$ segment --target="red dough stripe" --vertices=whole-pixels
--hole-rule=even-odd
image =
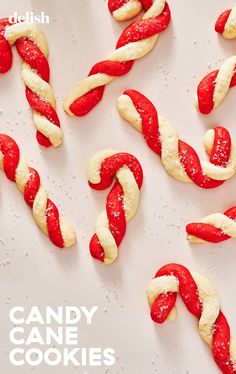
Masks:
[[[146,10],[150,8],[153,3],[154,0],[140,0],[140,2],[141,2],[144,9]]]
[[[5,73],[11,68],[12,64],[12,54],[11,49],[8,42],[3,35],[0,34],[0,73]]]
[[[123,62],[119,62],[107,60],[98,63],[92,67],[91,72],[90,70],[89,76],[99,73],[103,73],[108,75],[117,76],[121,76],[129,72],[133,65],[134,61]]]
[[[213,243],[218,243],[229,239],[231,237],[227,235],[222,231],[222,230],[212,225],[200,222],[198,223],[191,223],[186,226],[186,230],[189,235],[192,235],[197,237],[205,241]],[[223,213],[227,216],[227,217],[235,221],[236,219],[236,206],[232,207]]]
[[[166,29],[170,21],[170,10],[167,2],[162,12],[159,16],[144,20],[135,21],[124,30],[119,39],[116,46],[116,49],[133,42],[135,42],[160,33]],[[99,103],[103,96],[105,86],[100,86],[90,91],[84,95],[75,99],[69,106],[70,111],[76,116],[84,116],[89,112]],[[105,60],[98,63],[90,70],[89,76],[99,73],[107,74],[113,77],[121,76],[128,73],[132,67],[134,61],[117,62]],[[113,11],[124,5],[125,1],[109,1],[109,7],[110,11]],[[153,2],[151,1],[142,1],[144,7],[148,6],[150,8]]]
[[[124,94],[130,97],[134,105],[142,120],[142,130],[144,138],[150,148],[161,157],[161,150],[162,146],[158,120],[158,114],[153,104],[143,95],[137,91],[131,89],[124,91]],[[214,180],[206,176],[203,171],[201,165],[198,155],[192,147],[179,139],[179,156],[181,163],[189,177],[194,183],[200,187],[208,189],[211,188],[215,188],[221,185],[225,181],[220,181]],[[215,138],[210,158],[210,162],[218,166],[226,166],[230,159],[231,141],[230,135],[226,129],[222,127],[217,127],[214,129],[215,133]]]
[[[57,208],[53,202],[49,199],[47,199],[46,216],[46,217],[48,232],[49,237],[54,244],[59,247],[62,248],[64,247],[64,242],[61,231],[60,226],[59,213]]]
[[[198,294],[198,287],[191,274],[187,268],[178,264],[172,263],[162,267],[156,274],[155,278],[163,276],[175,276],[179,282],[179,292],[188,311],[200,320],[202,313],[202,306]],[[230,340],[230,329],[227,321],[221,310],[214,325],[213,336],[212,352],[214,359],[221,371],[225,374],[232,374],[236,372],[236,369],[231,361],[229,348]],[[175,305],[177,293],[166,293],[158,296],[151,308],[151,318],[157,323],[162,323],[167,319],[169,314]]]
[[[224,11],[219,17],[216,22],[215,25],[215,31],[219,33],[223,33],[224,31],[225,25],[227,21],[232,9],[231,9]]]
[[[128,3],[130,1],[128,0],[109,0],[108,2],[108,6],[109,10],[111,13],[120,8],[124,5]]]
[[[49,82],[50,75],[50,71],[48,62],[46,58],[39,48],[37,47],[33,41],[27,38],[22,38],[17,40],[16,45],[17,50],[22,59],[34,69],[41,78],[47,82]]]
[[[8,179],[15,182],[16,171],[20,160],[20,152],[18,146],[14,140],[10,137],[4,134],[0,134],[0,151],[3,155],[3,168],[6,175]],[[49,198],[47,201],[46,214],[46,218],[48,233],[49,237],[54,244],[62,249],[64,246],[64,242],[61,231],[60,226],[60,219],[57,207],[55,205]],[[40,178],[38,173],[34,168],[29,168],[29,178],[25,186],[24,191],[24,198],[26,203],[33,209],[33,204],[40,186]]]
[[[224,374],[231,374],[236,372],[236,370],[235,366],[231,363],[230,356],[229,344],[230,342],[230,328],[226,319],[222,312],[220,312],[218,317],[215,323],[215,329],[213,337],[212,353],[216,363],[220,369]]]
[[[4,134],[0,134],[0,153],[1,151],[4,157],[3,162],[3,168],[6,175],[8,179],[15,182],[15,175],[19,160],[20,154],[20,152],[18,146],[13,139]]]
[[[38,191],[40,186],[40,177],[38,173],[35,169],[31,168],[29,168],[30,172],[29,178],[25,187],[24,192],[24,198],[26,203],[32,208],[33,208],[33,204]]]
[[[123,190],[120,184],[121,183],[116,182],[114,185],[107,198],[106,207],[107,214],[109,222],[109,228],[112,234],[115,239],[117,246],[119,246],[125,234],[126,230],[126,224],[125,215],[123,207],[123,203],[124,197]]]
[[[126,166],[130,169],[134,176],[139,189],[141,188],[143,179],[143,174],[141,166],[135,157],[126,153],[118,153],[113,156],[108,157],[101,163],[100,174],[101,179],[100,183],[94,184],[89,182],[90,187],[97,190],[101,190],[105,189],[111,185],[117,171],[124,166]],[[115,240],[117,246],[119,246],[126,232],[126,222],[124,208],[124,198],[123,189],[120,183],[117,181],[107,196],[106,209],[109,224],[109,228]],[[103,249],[96,234],[94,234],[90,242],[90,252],[93,257],[100,261],[104,262],[105,258],[104,250]]]
[[[213,110],[214,106],[213,97],[216,81],[216,80],[219,70],[215,70],[204,77],[199,84],[197,89],[198,103],[198,108],[201,113],[206,114],[210,113]]]
[[[3,18],[5,19],[0,19],[0,73],[5,73],[11,68],[12,64],[12,53],[11,48],[8,42],[5,38],[3,34],[5,32],[5,28],[10,25],[8,18]]]

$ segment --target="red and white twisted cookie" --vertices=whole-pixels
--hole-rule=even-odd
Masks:
[[[220,68],[209,73],[202,79],[198,86],[197,90],[196,107],[201,113],[206,114],[210,113],[213,109],[217,107],[224,99],[229,89],[230,88],[236,86],[236,56],[234,55],[226,60]]]
[[[117,99],[117,108],[121,116],[125,119],[135,128],[142,133],[147,144],[154,152],[160,156],[164,167],[167,172],[176,179],[186,183],[193,182],[200,187],[205,188],[215,188],[234,175],[236,171],[236,150],[231,144],[231,139],[227,130],[221,126],[207,131],[204,140],[204,144],[206,151],[210,157],[210,161],[200,161],[198,156],[194,149],[180,139],[174,127],[165,119],[159,116],[153,104],[142,94],[134,90],[127,90]]]
[[[93,66],[87,78],[83,80],[70,92],[65,101],[64,108],[67,113],[72,116],[84,116],[89,112],[99,103],[102,98],[106,84],[110,83],[115,77],[124,75],[129,72],[132,67],[135,60],[142,57],[152,50],[157,40],[158,34],[166,29],[170,21],[170,11],[168,5],[165,0],[142,0],[141,2],[147,10],[144,14],[141,20],[135,21],[123,31],[117,43],[115,51],[104,60]],[[115,2],[122,5],[125,2]]]
[[[159,269],[154,278],[149,284],[147,290],[147,295],[151,310],[151,317],[153,321],[160,324],[164,322],[168,319],[173,320],[176,316],[175,302],[176,304],[177,293],[180,293],[184,303],[190,313],[197,317],[199,321],[198,327],[201,338],[206,342],[211,349],[215,361],[221,371],[225,374],[229,374],[236,373],[236,344],[230,335],[230,328],[226,319],[220,308],[219,298],[217,292],[207,278],[195,272],[191,272],[184,266],[177,264],[168,264]]]
[[[140,189],[142,185],[143,177],[143,173],[142,168],[139,162],[133,155],[126,153],[122,153],[112,150],[106,150],[96,153],[89,162],[88,171],[88,178],[90,187],[97,190],[103,190],[111,185],[114,177],[117,179],[107,197],[106,208],[98,217],[96,223],[96,232],[90,242],[90,252],[93,257],[107,264],[114,262],[118,255],[118,248],[126,232],[126,224],[135,214],[139,206],[140,194]]]
[[[226,39],[234,39],[236,36],[236,7],[232,8],[234,9],[229,9],[223,12],[218,18],[215,24],[215,28],[216,32],[220,33]]]
[[[61,248],[71,246],[75,243],[76,237],[73,228],[59,216],[58,210],[54,203],[48,198],[46,192],[40,183],[40,176],[36,170],[28,166],[26,161],[22,155],[15,141],[10,137],[4,134],[0,134],[0,168],[3,169],[8,179],[16,183],[18,188],[24,196],[25,202],[29,205],[32,210],[34,219],[41,230],[44,234],[49,236],[50,240],[57,246]]]
[[[236,238],[236,206],[234,206],[229,209],[223,213],[219,213],[211,214],[206,217],[199,222],[195,223],[191,223],[186,226],[186,230],[188,234],[188,240],[192,243],[202,243],[206,242],[217,243],[224,241],[230,238]]]
[[[57,147],[62,143],[63,137],[62,131],[60,127],[60,123],[55,108],[56,104],[54,94],[49,83],[50,71],[47,59],[48,53],[48,47],[46,39],[40,28],[36,25],[23,22],[14,24],[10,23],[8,18],[0,19],[0,73],[5,73],[12,67],[12,57],[11,46],[15,43],[18,52],[23,60],[22,71],[22,78],[26,86],[26,97],[33,111],[33,119],[37,132],[37,139],[40,144],[46,147],[51,146]]]

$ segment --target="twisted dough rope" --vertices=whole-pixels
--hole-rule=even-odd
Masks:
[[[55,108],[56,104],[54,95],[51,87],[49,84],[50,71],[47,59],[48,53],[48,48],[46,39],[43,33],[37,25],[23,22],[14,24],[10,23],[8,18],[0,19],[0,73],[5,73],[12,67],[12,57],[11,46],[15,43],[18,52],[23,60],[21,75],[26,87],[26,97],[33,111],[33,119],[37,132],[36,136],[39,143],[45,147],[52,146],[57,147],[63,142],[63,136],[58,117]]]
[[[213,109],[217,107],[224,99],[229,89],[230,88],[236,86],[236,56],[234,55],[226,60],[220,68],[209,73],[201,80],[198,86],[197,91],[197,96],[195,106],[201,113],[206,114],[210,113]]]
[[[84,116],[89,112],[99,103],[102,98],[106,84],[110,83],[115,77],[124,75],[129,72],[132,67],[135,60],[142,57],[152,50],[158,38],[158,34],[166,29],[170,21],[170,11],[168,5],[165,0],[142,0],[141,2],[147,10],[144,14],[141,20],[135,21],[123,31],[117,43],[115,51],[105,60],[100,62],[93,66],[87,78],[81,81],[69,94],[65,100],[64,105],[64,109],[70,116]],[[118,4],[123,2],[116,1]]]
[[[219,213],[211,214],[206,217],[197,223],[191,223],[186,226],[186,230],[188,234],[188,240],[192,243],[202,243],[206,242],[217,243],[227,240],[230,238],[236,238],[236,206],[234,206],[229,209],[223,213]]]
[[[216,32],[220,33],[226,39],[234,39],[236,36],[236,7],[232,8],[234,9],[229,9],[223,12],[218,18],[215,24],[215,28]]]
[[[220,185],[227,179],[231,178],[236,173],[236,150],[231,144],[231,139],[227,130],[222,127],[216,127],[207,131],[204,140],[204,144],[206,151],[210,157],[210,162],[204,161],[200,161],[198,156],[192,147],[179,139],[176,130],[166,119],[159,117],[153,104],[143,95],[137,91],[133,90],[127,90],[117,99],[117,108],[121,116],[129,122],[134,128],[143,133],[144,138],[148,145],[154,152],[160,156],[164,167],[168,174],[180,181],[186,183],[193,182],[200,187],[205,188],[214,188]]]
[[[73,228],[60,217],[58,210],[54,203],[48,198],[46,192],[40,183],[40,176],[36,170],[28,166],[26,161],[21,154],[17,144],[12,138],[4,134],[0,134],[0,168],[3,169],[8,179],[16,183],[17,187],[24,195],[25,202],[29,205],[32,210],[34,219],[41,230],[44,234],[49,236],[50,240],[57,246],[61,248],[72,246],[76,240]]]
[[[153,321],[160,324],[164,322],[168,319],[173,320],[176,316],[175,301],[176,303],[177,292],[179,292],[185,305],[191,314],[195,315],[199,320],[199,332],[201,337],[208,345],[211,348],[214,359],[220,370],[225,374],[229,374],[236,373],[236,344],[230,335],[230,328],[226,319],[220,309],[220,304],[217,292],[207,278],[195,272],[191,272],[184,266],[177,264],[168,264],[159,269],[154,278],[149,284],[147,290],[147,295],[151,311],[151,317]]]
[[[107,197],[106,208],[98,217],[96,223],[96,232],[93,236],[90,242],[90,252],[93,257],[107,264],[114,262],[118,255],[118,248],[126,232],[126,224],[135,214],[138,208],[143,177],[142,167],[138,161],[133,155],[126,153],[122,153],[112,150],[106,150],[96,153],[89,162],[88,171],[88,178],[90,187],[97,190],[102,190],[110,186],[114,177],[117,179]]]

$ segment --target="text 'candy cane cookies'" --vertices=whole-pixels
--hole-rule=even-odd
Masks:
[[[234,9],[229,9],[223,12],[218,18],[216,22],[215,27],[216,32],[220,33],[225,39],[234,39],[236,36],[236,7],[232,8]]]
[[[131,124],[136,129],[142,133],[147,144],[154,152],[160,156],[164,167],[167,172],[176,179],[186,183],[193,182],[200,187],[205,188],[215,188],[234,175],[236,171],[236,150],[231,144],[231,139],[227,130],[222,127],[216,127],[212,130],[208,130],[204,139],[204,146],[210,158],[209,162],[205,161],[200,161],[198,156],[194,149],[180,139],[174,127],[165,119],[159,116],[153,104],[143,95],[137,91],[133,90],[127,90],[117,99],[117,108],[121,116]]]
[[[33,119],[37,132],[36,136],[39,143],[46,147],[52,146],[57,147],[63,142],[63,136],[58,116],[55,109],[56,103],[54,94],[49,83],[50,71],[47,58],[48,54],[48,47],[46,39],[43,33],[37,25],[23,22],[19,23],[11,23],[8,18],[0,19],[0,73],[5,73],[12,67],[12,57],[11,46],[15,43],[18,52],[23,60],[21,75],[26,87],[26,97],[33,111]]]
[[[158,34],[164,31],[167,27],[170,21],[170,11],[168,5],[165,0],[140,0],[146,10],[141,20],[135,21],[123,31],[117,43],[115,51],[104,60],[93,66],[89,73],[88,77],[83,80],[76,86],[72,90],[67,97],[64,103],[64,108],[67,113],[72,116],[84,116],[89,112],[99,103],[103,96],[105,86],[109,83],[116,77],[121,76],[129,72],[132,67],[135,60],[142,57],[152,50],[158,38]],[[117,8],[128,2],[120,1],[112,2],[118,6],[111,7],[110,3],[110,10],[114,8],[118,12]],[[129,1],[130,5],[134,1]]]
[[[218,294],[208,279],[197,273],[191,272],[185,267],[175,263],[165,265],[156,273],[155,277],[148,286],[147,291],[148,300],[151,310],[151,317],[153,321],[160,324],[168,320],[173,320],[176,315],[175,302],[176,304],[177,293],[180,293],[184,303],[189,312],[199,319],[199,323],[198,327],[201,338],[206,342],[211,349],[215,361],[222,373],[227,374],[236,373],[236,344],[230,335],[230,327],[224,315],[220,309],[220,304]]]
[[[211,214],[206,217],[199,222],[191,223],[186,226],[186,230],[188,234],[188,240],[192,243],[202,243],[206,242],[217,243],[227,240],[230,238],[236,238],[236,206],[233,206],[223,213],[219,213]]]
[[[36,170],[28,166],[26,161],[22,155],[15,141],[10,137],[0,133],[0,168],[3,169],[8,179],[16,183],[17,187],[24,196],[25,202],[29,205],[32,210],[34,219],[41,230],[45,235],[49,236],[50,240],[58,247],[62,248],[72,246],[76,240],[75,234],[73,228],[59,216],[58,210],[54,203],[48,198],[46,192],[40,183],[40,176]]]
[[[135,214],[139,206],[140,194],[140,189],[142,185],[143,177],[143,173],[142,168],[139,162],[134,156],[127,153],[122,153],[112,150],[106,150],[98,153],[93,156],[89,163],[88,170],[88,178],[90,187],[97,190],[102,190],[108,187],[112,184],[113,178],[117,179],[107,197],[106,208],[98,217],[96,223],[96,232],[90,242],[90,252],[93,257],[107,264],[114,262],[118,255],[118,248],[126,232],[126,224]]]

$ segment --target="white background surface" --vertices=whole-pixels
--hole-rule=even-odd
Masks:
[[[103,100],[87,117],[70,119],[62,110],[63,98],[75,83],[85,76],[93,64],[107,56],[113,49],[119,36],[125,25],[115,23],[107,8],[107,1],[86,0],[56,1],[40,0],[0,1],[0,16],[4,18],[16,10],[21,14],[28,10],[43,11],[51,17],[51,24],[42,26],[48,40],[50,53],[51,82],[57,97],[57,105],[64,134],[64,145],[58,149],[41,149],[35,139],[35,129],[32,122],[30,108],[24,96],[24,87],[20,77],[21,60],[14,50],[14,63],[11,71],[0,77],[0,106],[3,111],[0,118],[0,131],[13,136],[28,160],[40,173],[43,184],[63,214],[76,228],[78,244],[69,250],[60,251],[39,231],[19,191],[1,172],[0,217],[0,359],[2,371],[7,374],[16,373],[61,373],[66,370],[62,367],[16,368],[9,364],[8,353],[12,346],[8,340],[8,333],[12,326],[8,319],[9,309],[16,305],[30,306],[87,305],[99,305],[99,310],[91,328],[80,325],[80,342],[82,346],[115,347],[118,361],[107,373],[141,374],[145,373],[176,374],[219,373],[210,351],[198,334],[196,319],[188,313],[180,300],[178,300],[179,313],[177,321],[159,326],[151,322],[145,294],[146,286],[158,268],[169,262],[178,262],[209,277],[219,292],[222,307],[231,327],[232,335],[236,334],[235,308],[236,304],[235,281],[235,266],[236,258],[235,243],[233,239],[218,245],[188,246],[185,235],[185,224],[199,219],[210,213],[221,212],[235,204],[235,177],[216,190],[203,190],[194,185],[187,185],[177,182],[166,174],[158,157],[147,148],[141,135],[119,118],[115,108],[115,99],[127,88],[138,89],[154,102],[160,114],[168,118],[177,128],[181,138],[194,147],[202,157],[206,157],[201,143],[206,129],[218,124],[226,126],[236,144],[236,134],[235,89],[231,91],[219,109],[207,116],[198,115],[193,106],[193,98],[197,84],[209,69],[217,67],[225,58],[234,54],[236,47],[236,41],[225,41],[214,32],[214,23],[220,12],[234,5],[234,1],[169,1],[172,14],[172,22],[150,54],[136,63],[129,74],[115,81],[107,87]],[[144,175],[140,209],[128,226],[126,235],[120,247],[119,261],[110,266],[104,266],[90,258],[87,245],[93,233],[96,217],[104,207],[107,191],[97,192],[90,189],[87,183],[86,172],[88,160],[97,150],[113,148],[132,153],[139,159],[143,167]],[[78,368],[68,367],[67,372],[92,373],[105,373],[106,368]]]

